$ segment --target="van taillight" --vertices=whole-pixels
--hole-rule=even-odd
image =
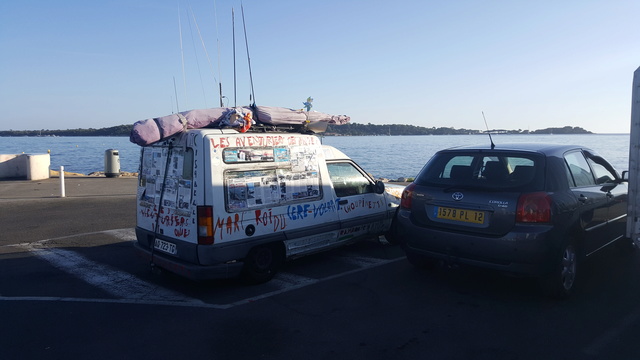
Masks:
[[[547,193],[543,192],[537,192],[535,193],[522,194],[518,201],[516,212],[516,222],[531,223],[547,223],[551,221],[551,199]]]
[[[405,188],[402,193],[400,205],[401,208],[410,209],[412,204],[413,191],[416,185],[415,183],[411,183],[406,187]]]
[[[214,240],[213,229],[213,208],[210,206],[198,206],[197,209],[198,225],[197,223],[198,233],[198,244],[203,245],[209,245],[213,244]]]

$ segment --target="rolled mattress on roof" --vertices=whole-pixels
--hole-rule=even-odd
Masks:
[[[133,128],[130,134],[130,141],[141,146],[146,146],[178,133],[186,129],[202,128],[213,125],[220,122],[224,118],[225,114],[234,109],[228,108],[212,108],[210,109],[200,109],[183,112],[162,117],[143,120],[134,123]],[[180,115],[184,117],[185,121],[180,119]]]
[[[176,134],[187,129],[191,129],[221,126],[228,115],[234,112],[235,108],[220,107],[216,108],[192,110],[157,118],[141,120],[134,123],[130,136],[130,141],[141,146],[146,146]],[[341,125],[349,122],[350,118],[344,115],[331,115],[313,111],[309,112],[280,107],[256,106],[253,119],[261,123],[272,125],[288,125],[303,124],[307,122],[324,122]],[[254,111],[249,107],[238,108],[241,112]]]
[[[309,111],[289,109],[290,108],[263,106],[256,106],[257,114],[255,118],[264,123],[275,125],[282,125],[301,124],[308,120],[311,122],[321,121],[340,125],[349,122],[350,117],[345,115],[331,115],[314,111]]]

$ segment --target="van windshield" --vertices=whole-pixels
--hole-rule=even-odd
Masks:
[[[414,182],[420,185],[437,186],[447,188],[472,188],[497,190],[507,188],[513,189],[525,187],[531,191],[543,190],[543,173],[544,161],[542,157],[530,154],[499,152],[477,152],[444,152],[436,154],[422,170]]]

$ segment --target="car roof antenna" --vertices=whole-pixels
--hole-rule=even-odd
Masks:
[[[482,114],[486,128],[487,128],[487,132],[489,136],[491,144],[491,149],[493,150],[495,148],[495,144],[493,143],[490,130],[489,130],[485,115],[484,116],[484,112],[482,110]]]

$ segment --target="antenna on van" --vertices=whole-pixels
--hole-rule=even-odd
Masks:
[[[492,140],[491,134],[487,123],[486,118],[483,111],[482,110],[482,114],[486,128],[487,128],[487,132],[489,136],[491,145],[491,146],[492,151],[495,147],[495,145]]]
[[[237,89],[236,82],[236,57],[235,36],[235,16],[233,6],[232,8],[232,33],[233,53],[233,57],[234,79],[234,108],[238,107],[237,106],[237,98],[236,93]]]
[[[248,66],[249,70],[249,74],[251,89],[250,99],[252,103],[250,105],[255,107],[256,103],[255,102],[255,96],[253,80],[252,75],[251,62],[249,52],[249,47],[247,37],[246,25],[245,21],[243,5],[241,1],[241,5],[242,19],[244,32],[245,44],[247,56]]]

